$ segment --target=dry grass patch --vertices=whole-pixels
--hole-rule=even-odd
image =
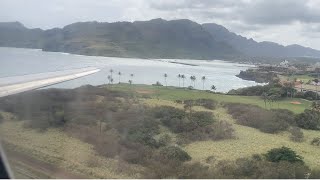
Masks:
[[[14,122],[5,122],[0,125],[0,131],[2,139],[7,143],[16,151],[28,154],[34,158],[64,168],[69,171],[96,178],[138,178],[142,167],[133,165],[128,166],[127,171],[119,173],[118,160],[116,159],[108,159],[98,155],[94,152],[92,145],[83,142],[75,138],[69,136],[60,130],[54,129],[50,129],[47,131],[42,133],[31,129],[27,129],[23,127],[23,122]],[[94,164],[92,160],[95,160]]]
[[[207,141],[195,142],[188,145],[184,149],[190,154],[194,161],[198,161],[205,162],[208,157],[213,156],[218,160],[234,160],[238,158],[252,156],[250,155],[257,154],[266,153],[269,149],[285,146],[291,148],[299,154],[304,157],[304,161],[311,167],[320,167],[320,159],[314,157],[320,157],[320,152],[319,148],[314,146],[310,145],[310,141],[315,137],[319,136],[320,132],[318,131],[303,130],[305,137],[305,141],[301,143],[292,142],[289,138],[290,134],[286,132],[278,134],[271,134],[260,132],[259,130],[252,128],[235,124],[233,124],[235,131],[237,139],[226,140],[220,141]],[[226,112],[219,108],[215,112],[221,117],[229,122],[235,122],[230,115],[226,114]]]

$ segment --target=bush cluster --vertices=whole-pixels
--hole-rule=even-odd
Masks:
[[[186,111],[168,106],[163,106],[155,108],[153,111],[155,118],[158,118],[163,125],[167,127],[172,131],[178,134],[180,138],[179,143],[183,144],[186,143],[199,140],[218,140],[225,139],[234,138],[234,130],[232,127],[232,125],[224,121],[216,121],[212,113],[210,112],[186,112]],[[192,102],[191,100],[187,102]]]
[[[246,126],[248,126],[256,128],[262,131],[262,132],[271,133],[275,133],[286,130],[288,129],[290,125],[294,124],[294,115],[291,111],[279,109],[275,110],[266,110],[257,106],[238,103],[230,103],[225,105],[225,106],[228,110],[229,113],[236,119],[237,123]]]

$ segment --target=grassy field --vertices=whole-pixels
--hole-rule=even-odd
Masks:
[[[315,78],[308,75],[296,75],[288,76],[278,75],[281,80],[286,80],[290,79],[288,80],[292,81],[296,78],[297,80],[301,80],[306,83],[307,82],[310,80],[316,79]]]
[[[263,100],[259,97],[253,96],[240,96],[220,94],[212,93],[203,91],[195,90],[188,90],[171,87],[162,87],[143,85],[133,85],[131,86],[127,84],[116,85],[108,86],[109,89],[120,91],[129,92],[136,92],[136,95],[144,96],[148,96],[157,99],[171,100],[172,101],[177,100],[194,99],[205,98],[217,100],[219,102],[225,102],[242,103],[256,105],[265,108],[265,104]],[[287,98],[273,104],[272,108],[278,108],[291,110],[295,113],[302,113],[305,109],[310,107],[311,102],[307,100],[294,98]],[[302,104],[291,104],[292,101],[297,101]],[[268,103],[267,104],[267,109],[271,109]]]
[[[228,114],[224,108],[221,107],[213,111],[212,111],[217,118],[221,120],[225,120],[233,124],[236,135],[236,139],[217,141],[200,141],[189,144],[183,148],[192,156],[193,161],[198,161],[205,163],[207,157],[213,156],[217,161],[222,160],[234,160],[238,158],[252,156],[250,155],[264,153],[271,149],[286,146],[293,149],[299,154],[304,157],[305,162],[311,167],[314,168],[320,167],[320,158],[314,158],[316,157],[320,157],[320,152],[319,147],[310,145],[311,140],[316,137],[320,137],[320,131],[304,130],[303,131],[305,139],[303,143],[292,142],[289,138],[290,134],[287,132],[276,134],[272,134],[264,133],[256,129],[249,127],[239,125],[235,123],[234,119]],[[152,106],[160,106],[165,105],[182,108],[182,106],[171,101],[165,100],[159,100],[149,99],[144,101],[145,104]],[[195,107],[194,110],[207,111],[211,111],[200,107]]]
[[[107,177],[112,178],[135,178],[139,177],[139,173],[140,167],[126,164],[126,170],[124,171],[118,168],[118,159],[107,159],[101,156],[97,155],[91,145],[71,137],[59,130],[55,129],[51,129],[46,132],[39,132],[35,130],[29,129],[23,127],[23,122],[17,121],[5,121],[0,125],[1,139],[5,142],[7,150],[10,150],[19,152],[30,155],[29,156],[41,161],[52,164],[71,172],[82,175],[89,178],[103,178]],[[15,166],[13,162],[14,169],[18,170],[17,172],[18,178],[21,172],[28,170],[27,169]],[[15,159],[9,156],[8,159]]]

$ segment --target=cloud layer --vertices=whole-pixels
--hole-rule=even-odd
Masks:
[[[248,37],[252,37],[259,41],[274,41],[285,45],[296,43],[315,48],[320,50],[320,0],[200,0],[125,0],[110,0],[106,1],[98,0],[52,0],[48,1],[40,0],[0,0],[0,21],[19,21],[23,23],[28,27],[38,27],[46,29],[56,27],[62,27],[68,24],[79,21],[105,21],[109,22],[122,21],[148,20],[153,18],[176,19],[189,19],[201,23],[207,23],[214,22],[225,26],[230,30]]]

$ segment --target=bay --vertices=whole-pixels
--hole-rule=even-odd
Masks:
[[[167,73],[167,86],[179,86],[179,81],[178,74],[184,74],[186,77],[184,84],[185,87],[190,85],[194,86],[193,82],[190,80],[190,76],[196,76],[195,89],[203,89],[203,82],[200,77],[205,76],[204,89],[209,89],[212,85],[216,86],[218,92],[227,92],[232,89],[258,85],[252,81],[243,80],[235,76],[241,71],[254,66],[244,64],[232,63],[219,60],[213,60],[207,61],[203,60],[159,59],[148,59],[126,58],[109,57],[87,56],[56,52],[47,52],[37,49],[32,49],[12,48],[0,47],[0,77],[14,76],[21,75],[54,71],[88,67],[96,67],[102,70],[95,74],[70,81],[54,85],[49,87],[64,88],[75,88],[85,84],[95,85],[99,85],[108,83],[107,75],[111,75],[110,68],[114,71],[112,75],[115,84],[119,82],[119,77],[118,72],[121,71],[120,81],[127,83],[131,78],[134,84],[154,84],[158,81],[165,86],[165,81],[164,74]],[[180,87],[183,84],[182,79],[180,79]],[[130,74],[134,75],[132,78]]]

